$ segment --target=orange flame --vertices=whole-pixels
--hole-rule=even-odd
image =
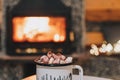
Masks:
[[[66,37],[66,25],[65,18],[63,17],[17,17],[13,18],[13,41],[18,42],[22,42],[26,41],[31,42],[50,42],[52,41],[57,42],[61,42],[65,41]]]

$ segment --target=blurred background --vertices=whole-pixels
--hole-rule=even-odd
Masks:
[[[100,77],[111,78],[115,80],[119,80],[120,78],[120,22],[120,0],[74,0],[76,1],[68,0],[13,0],[0,0],[0,56],[0,80],[20,80],[25,77],[32,75],[36,73],[36,65],[33,60],[37,57],[45,54],[50,50],[54,51],[61,52],[66,56],[72,56],[74,59],[74,64],[78,64],[82,66],[84,70],[84,75],[96,76]]]

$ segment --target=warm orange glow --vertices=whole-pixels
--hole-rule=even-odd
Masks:
[[[60,36],[59,34],[55,34],[54,37],[54,41],[57,42],[63,42],[65,40],[64,36]]]
[[[57,34],[55,34],[54,37],[54,41],[57,42],[60,40],[60,36]]]
[[[52,42],[50,41],[57,42],[61,42],[65,41],[66,37],[66,25],[65,18],[63,17],[17,17],[13,18],[13,40],[16,42],[25,42],[23,41],[32,42]]]

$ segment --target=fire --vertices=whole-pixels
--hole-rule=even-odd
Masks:
[[[90,54],[93,55],[97,55],[95,56],[102,55],[100,54],[106,55],[119,54],[120,52],[120,40],[118,41],[114,44],[113,45],[110,43],[103,43],[99,48],[97,45],[93,44],[91,45]]]
[[[65,18],[63,17],[17,17],[13,18],[13,40],[16,42],[22,42],[26,41],[31,42],[50,42],[52,41],[57,42],[61,42],[65,41],[66,37],[66,25]]]
[[[54,41],[57,42],[60,40],[60,36],[57,34],[55,34],[54,37]]]
[[[49,19],[47,16],[46,18],[42,17],[28,17],[30,18],[25,18],[25,22],[24,26],[26,26],[23,31],[24,31],[24,34],[27,34],[33,31],[35,31],[42,32],[40,33],[44,32],[48,32],[50,28],[48,24],[49,23]],[[36,33],[37,33],[38,32],[36,32]]]
[[[60,36],[59,34],[55,34],[54,36],[54,40],[55,42],[64,41],[65,40],[64,36]]]
[[[49,21],[49,19],[47,16],[46,18],[42,17],[28,17],[30,18],[25,18],[25,22],[24,26],[26,26],[23,31],[23,35],[24,34],[26,38],[31,39],[33,39],[33,37],[39,34],[46,33],[50,30],[50,26],[48,25]]]

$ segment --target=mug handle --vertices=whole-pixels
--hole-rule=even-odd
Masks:
[[[73,69],[78,69],[79,71],[80,80],[83,80],[83,71],[82,67],[78,65],[75,65],[74,64]]]

